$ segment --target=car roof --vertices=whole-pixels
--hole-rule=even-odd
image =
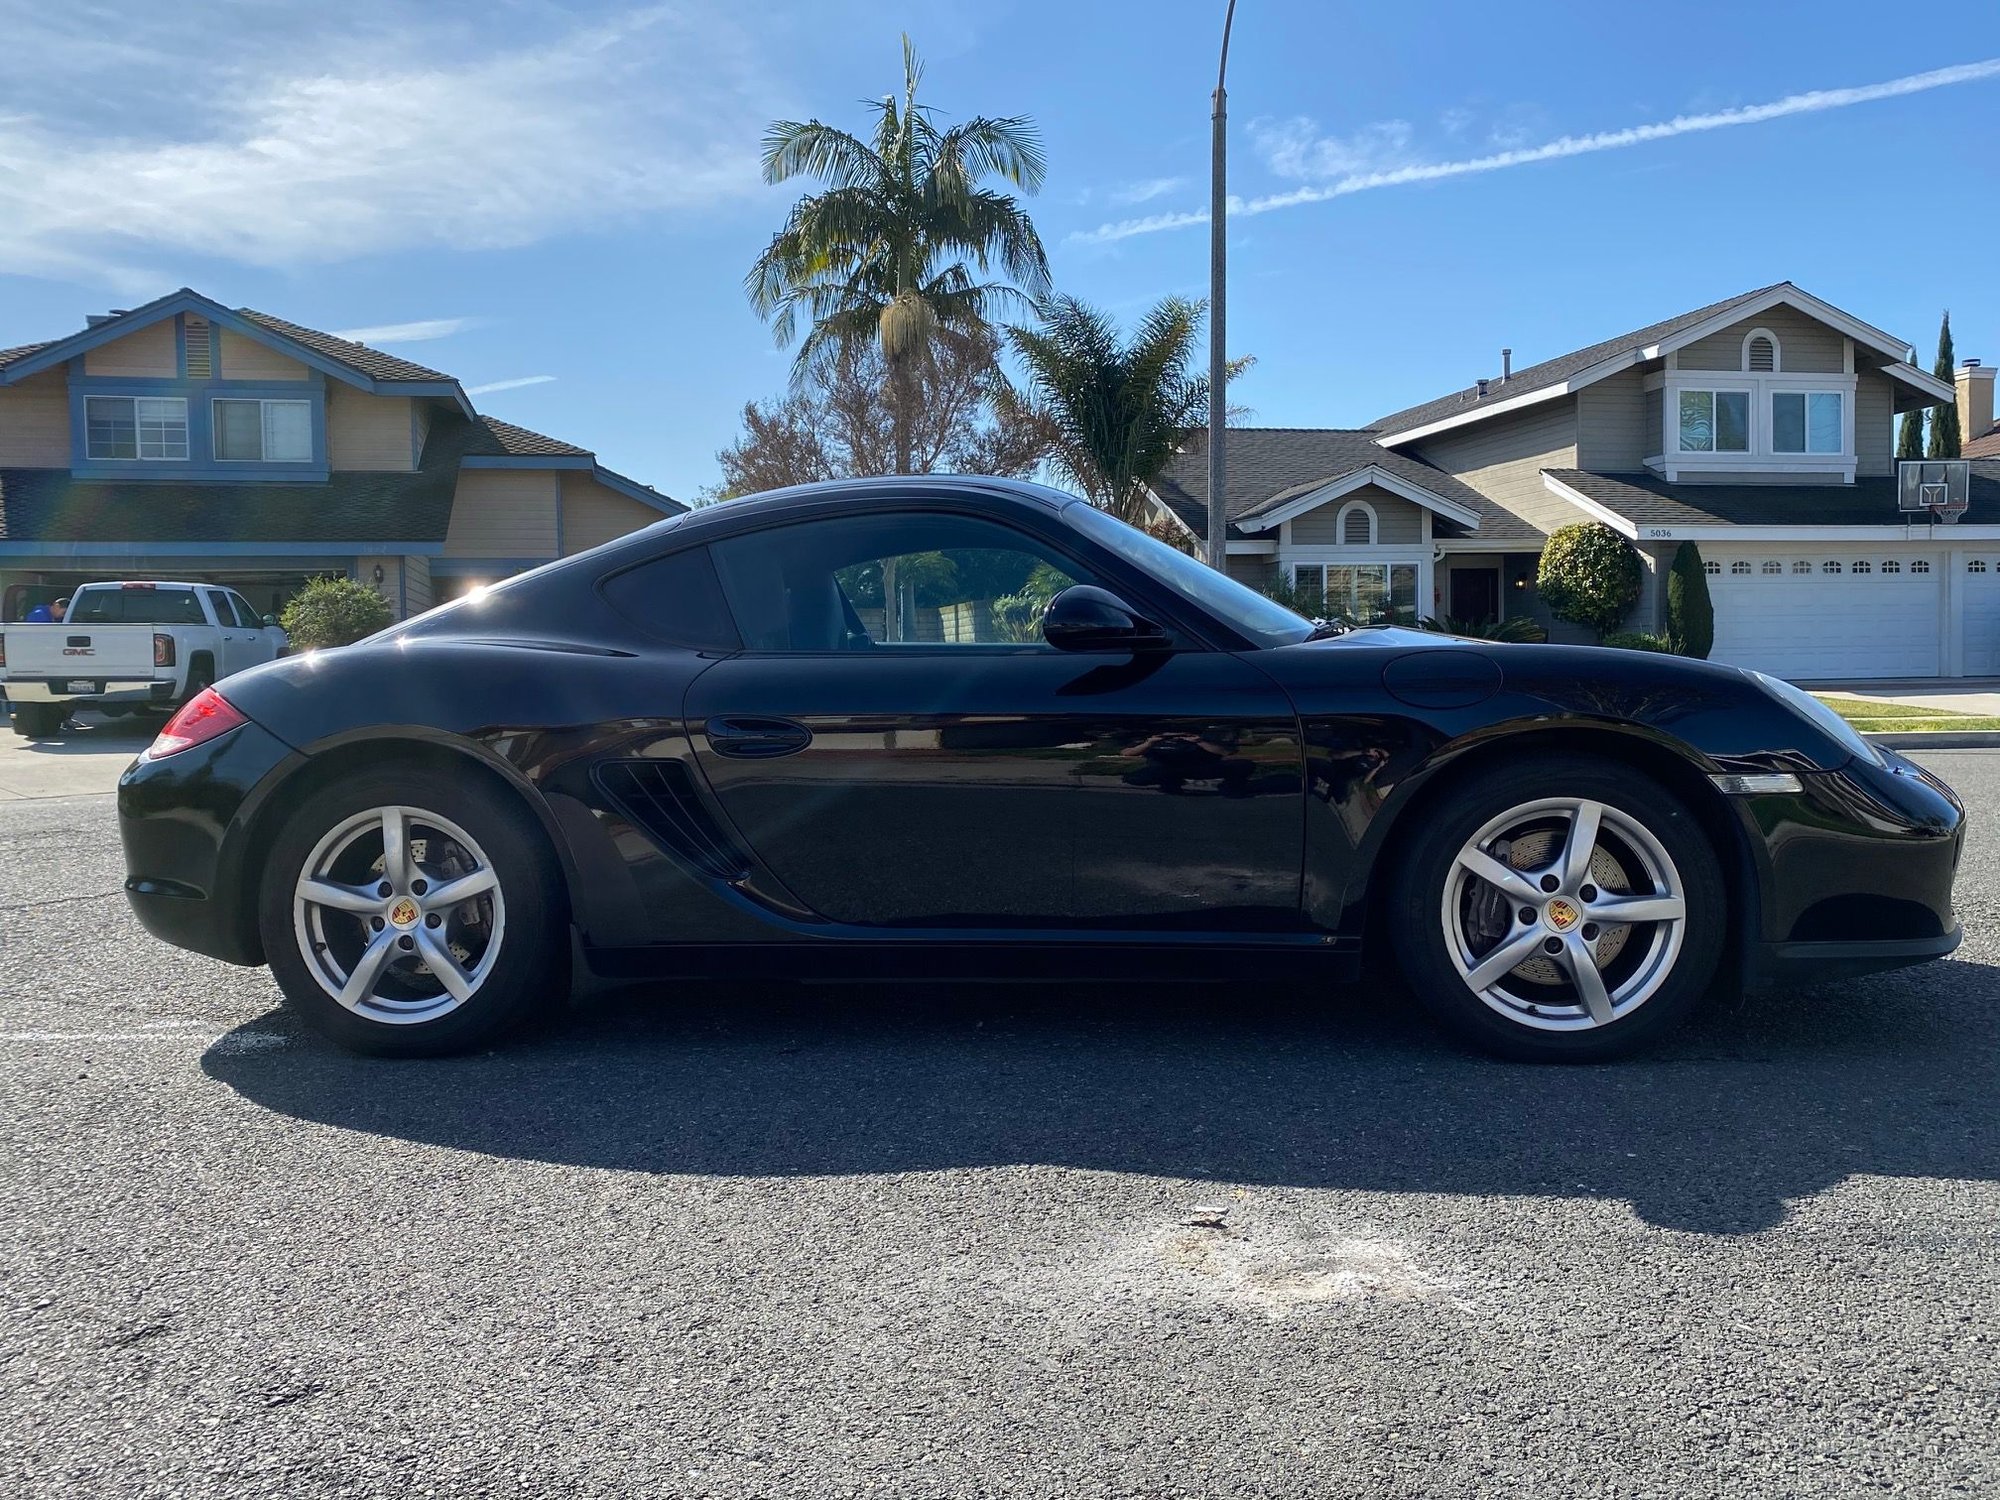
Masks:
[[[903,495],[916,499],[980,498],[1035,507],[1048,512],[1058,511],[1077,501],[1077,496],[1025,481],[991,476],[931,474],[832,480],[784,488],[702,507],[658,524],[653,530],[668,526],[681,531],[726,525],[793,510],[818,509],[824,502]]]

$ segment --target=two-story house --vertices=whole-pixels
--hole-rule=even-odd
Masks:
[[[1629,538],[1645,560],[1647,581],[1627,627],[1655,632],[1663,628],[1666,569],[1682,540],[1699,545],[1717,615],[1713,659],[1803,679],[2000,675],[2000,465],[1972,464],[1971,506],[1954,525],[1900,510],[1892,428],[1896,413],[1953,401],[1955,389],[1910,364],[1908,345],[1787,282],[1753,291],[1519,370],[1505,356],[1499,375],[1352,430],[1232,429],[1227,457],[1230,570],[1253,583],[1282,578],[1326,597],[1328,609],[1365,618],[1549,619],[1534,588],[1540,546],[1552,530],[1577,521],[1599,520]],[[1206,528],[1206,453],[1189,450],[1154,490],[1159,509],[1201,539]],[[1573,626],[1552,625],[1553,639],[1585,639]]]
[[[457,379],[390,354],[182,290],[141,307],[90,318],[83,331],[47,342],[0,350],[0,608],[8,615],[90,579],[173,576],[231,584],[261,609],[275,609],[308,577],[338,571],[372,583],[401,618],[467,589],[578,551],[685,509],[673,500],[601,466],[590,451],[478,414]]]

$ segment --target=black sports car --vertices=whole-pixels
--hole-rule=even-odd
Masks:
[[[1805,692],[1737,668],[1600,648],[1500,645],[1395,629],[1318,626],[1069,495],[999,480],[925,478],[811,486],[695,511],[493,587],[349,647],[273,662],[193,699],[121,778],[119,804],[132,905],[155,935],[238,964],[268,964],[300,1015],[343,1045],[379,1053],[432,1053],[480,1044],[566,990],[572,952],[604,974],[1153,974],[1318,983],[1355,975],[1365,951],[1393,956],[1420,1001],[1462,1039],[1513,1057],[1600,1058],[1662,1035],[1716,985],[1904,966],[1948,953],[1960,938],[1950,901],[1963,809],[1937,778],[1864,740]]]

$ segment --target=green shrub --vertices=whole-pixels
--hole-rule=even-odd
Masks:
[[[300,651],[344,645],[378,632],[393,622],[389,604],[370,586],[339,575],[311,579],[282,611],[281,623],[294,650]]]
[[[1620,534],[1602,523],[1588,522],[1562,527],[1551,535],[1541,554],[1537,588],[1555,618],[1590,627],[1600,636],[1616,630],[1639,596],[1644,566],[1637,551]]]
[[[1517,643],[1543,643],[1548,639],[1546,630],[1530,617],[1516,616],[1502,621],[1480,620],[1464,620],[1447,617],[1427,616],[1418,621],[1419,628],[1436,633],[1447,634],[1464,638]]]
[[[1676,551],[1667,582],[1666,637],[1677,654],[1706,660],[1712,648],[1714,639],[1714,612],[1701,557],[1694,543],[1682,542]]]
[[[1667,639],[1661,636],[1644,632],[1614,632],[1603,637],[1600,644],[1607,647],[1667,654],[1674,654],[1674,649]]]

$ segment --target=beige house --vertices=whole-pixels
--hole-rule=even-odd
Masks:
[[[71,337],[0,350],[0,617],[10,618],[87,580],[128,577],[187,578],[233,585],[260,609],[273,608],[313,574],[346,573],[375,585],[401,618],[474,586],[580,551],[685,509],[673,500],[602,467],[588,450],[477,414],[456,378],[383,352],[247,309],[228,309],[186,288],[142,307],[99,317]]]
[[[1283,579],[1357,619],[1537,617],[1558,640],[1587,637],[1550,620],[1533,587],[1539,551],[1549,532],[1577,521],[1600,521],[1628,537],[1646,562],[1645,586],[1626,626],[1656,632],[1664,626],[1664,573],[1683,540],[1699,546],[1717,614],[1714,659],[1802,679],[2000,675],[2000,464],[1971,463],[1970,507],[1955,524],[1901,510],[1892,435],[1896,413],[1950,402],[1959,393],[1911,364],[1908,344],[1789,284],[1762,288],[1516,371],[1506,356],[1499,375],[1351,431],[1232,429],[1228,454],[1230,570],[1255,582]],[[1206,455],[1196,450],[1179,461],[1154,492],[1159,510],[1201,538],[1206,528]],[[1969,386],[1991,402],[1991,380]]]

